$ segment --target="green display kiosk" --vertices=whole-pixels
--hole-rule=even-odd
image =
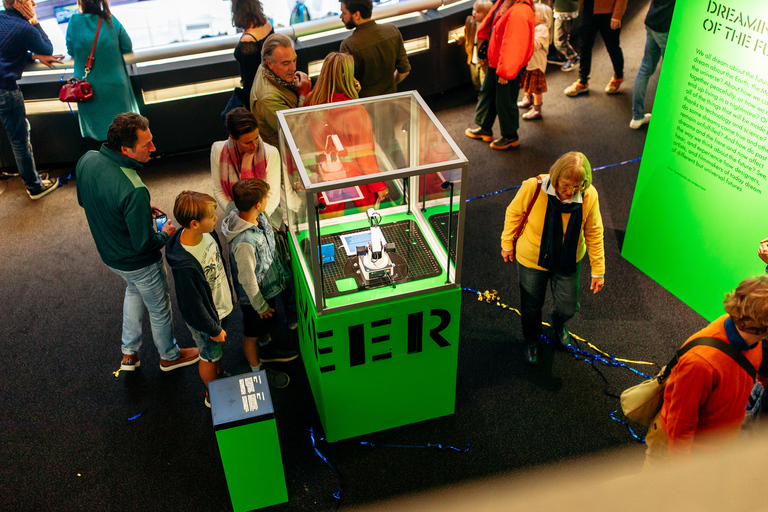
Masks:
[[[288,498],[274,411],[265,370],[211,381],[209,387],[213,423],[234,512],[243,512],[287,502]]]
[[[286,196],[288,232],[297,297],[301,354],[327,440],[335,441],[454,413],[459,332],[461,269],[467,160],[416,91],[278,112]]]

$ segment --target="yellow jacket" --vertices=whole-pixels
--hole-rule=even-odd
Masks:
[[[583,217],[577,252],[577,261],[580,261],[588,251],[593,275],[605,275],[605,260],[603,238],[603,225],[599,207],[598,193],[591,184],[583,196]],[[548,201],[547,192],[542,188],[537,198],[526,225],[518,240],[515,257],[523,266],[540,270],[546,270],[538,265],[541,237]],[[503,250],[511,251],[514,234],[526,211],[534,195],[536,188],[536,176],[524,181],[520,189],[506,210],[505,223],[501,238],[501,246]],[[564,236],[571,213],[562,213]]]

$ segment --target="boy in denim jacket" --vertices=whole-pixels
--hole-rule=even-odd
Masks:
[[[297,352],[280,350],[271,343],[270,331],[275,319],[275,299],[285,287],[285,278],[280,264],[276,259],[275,239],[272,226],[264,213],[269,185],[261,179],[250,178],[239,180],[232,188],[236,210],[232,211],[222,223],[222,232],[229,245],[232,274],[237,298],[242,310],[244,324],[243,351],[253,371],[261,370],[261,362],[286,362],[297,358]],[[268,370],[267,374],[270,384],[278,388],[285,388],[290,380],[287,374]]]

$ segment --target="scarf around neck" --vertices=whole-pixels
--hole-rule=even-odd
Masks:
[[[538,265],[554,273],[571,274],[575,272],[577,263],[576,258],[583,217],[583,192],[577,193],[572,199],[565,203],[558,199],[555,189],[548,176],[542,179],[542,188],[547,194],[547,208],[541,237]],[[565,212],[571,214],[563,238],[563,220],[562,216]]]
[[[252,153],[241,154],[234,140],[229,136],[219,158],[220,170],[219,174],[221,186],[229,200],[233,200],[232,187],[238,180],[248,178],[259,178],[266,181],[266,154],[262,140],[259,139],[256,151]]]

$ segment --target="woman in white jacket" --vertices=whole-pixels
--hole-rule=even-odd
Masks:
[[[226,117],[226,125],[230,135],[227,140],[215,142],[211,149],[211,174],[213,194],[220,208],[227,214],[235,208],[231,187],[242,178],[261,178],[270,185],[265,213],[273,225],[279,227],[282,221],[282,212],[278,211],[277,219],[272,218],[280,203],[281,177],[280,155],[277,149],[261,140],[256,119],[249,110],[241,107],[230,110]]]

